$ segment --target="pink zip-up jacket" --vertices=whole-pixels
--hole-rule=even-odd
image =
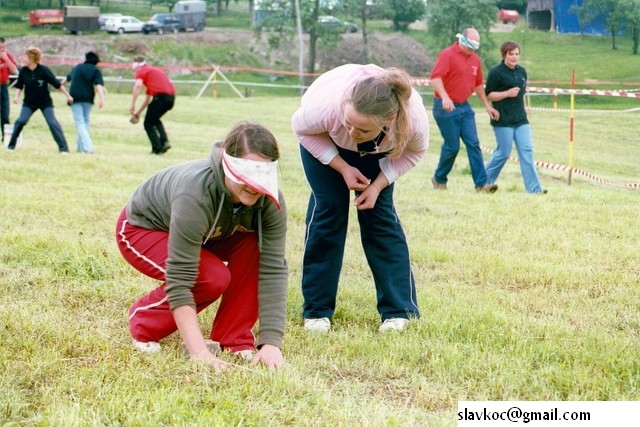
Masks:
[[[347,64],[328,71],[316,79],[301,99],[301,105],[292,118],[292,128],[300,143],[323,164],[328,164],[339,153],[336,146],[353,151],[358,151],[356,143],[351,140],[343,121],[343,97],[348,96],[356,83],[369,77],[383,75],[385,69],[373,64],[364,65]],[[392,158],[385,157],[380,160],[380,167],[389,183],[393,183],[421,160],[426,152],[429,142],[429,122],[422,98],[414,88],[409,103],[410,124],[411,122],[410,140],[400,157]],[[386,137],[380,146],[381,151],[388,151],[392,148]]]

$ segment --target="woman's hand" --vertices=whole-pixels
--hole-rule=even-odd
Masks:
[[[264,344],[256,354],[252,361],[252,365],[256,365],[261,362],[268,366],[269,368],[273,369],[278,368],[284,364],[285,360],[280,348],[273,345],[268,344]]]
[[[340,155],[336,155],[329,163],[329,166],[341,174],[345,183],[350,190],[362,191],[369,185],[370,181],[356,168],[348,164]]]
[[[191,354],[190,358],[195,361],[202,362],[212,365],[214,369],[217,373],[227,370],[232,366],[228,363],[223,361],[215,356],[208,350],[198,354]]]
[[[354,205],[358,210],[373,209],[380,193],[379,188],[372,182],[362,193],[358,194],[354,201]]]
[[[184,341],[186,348],[189,353],[191,360],[202,362],[213,366],[216,372],[220,372],[228,369],[231,365],[217,358],[207,347],[199,327],[196,310],[190,306],[181,306],[173,310],[173,315],[181,335]]]
[[[361,191],[365,190],[371,181],[365,177],[357,168],[350,166],[341,171],[344,180],[347,186],[350,190]]]
[[[520,88],[516,86],[511,88],[506,91],[506,97],[511,97],[509,98],[516,97],[517,97],[520,91]]]

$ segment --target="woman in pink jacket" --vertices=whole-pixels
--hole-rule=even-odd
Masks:
[[[338,67],[323,74],[309,87],[292,119],[292,127],[299,140],[303,167],[312,191],[306,217],[307,227],[302,271],[303,315],[307,330],[329,332],[336,304],[336,297],[346,238],[351,190],[355,191],[354,204],[357,210],[363,248],[374,278],[377,295],[377,308],[382,321],[379,331],[404,330],[410,319],[419,317],[414,279],[411,268],[407,242],[393,203],[393,183],[421,160],[428,146],[429,130],[427,114],[421,97],[411,86],[408,75],[400,69],[384,69],[373,64],[365,65],[348,64]]]

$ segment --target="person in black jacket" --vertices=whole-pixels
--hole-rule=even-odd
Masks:
[[[47,123],[61,154],[68,154],[69,150],[62,128],[55,116],[52,98],[49,93],[49,84],[64,94],[67,98],[67,103],[71,105],[74,100],[49,68],[40,64],[42,54],[39,48],[29,47],[25,52],[24,57],[25,65],[19,71],[15,86],[16,90],[13,103],[18,104],[22,91],[24,91],[24,99],[20,114],[14,125],[14,130],[7,148],[9,150],[14,150],[18,138],[22,130],[36,110],[40,109]]]
[[[70,81],[70,87],[69,91],[74,101],[71,107],[77,132],[77,151],[88,154],[93,153],[93,144],[91,136],[89,132],[90,124],[90,115],[94,102],[96,91],[99,97],[98,107],[103,108],[105,100],[104,83],[102,72],[97,66],[100,61],[99,55],[95,52],[91,51],[85,54],[85,60],[83,63],[76,65],[62,82],[63,85]]]
[[[496,138],[497,146],[486,166],[487,179],[489,183],[495,183],[503,167],[511,155],[512,147],[515,142],[526,192],[533,194],[546,194],[547,190],[542,188],[535,164],[531,127],[528,120],[524,99],[528,80],[526,69],[519,65],[520,55],[520,47],[516,42],[508,41],[501,45],[502,62],[491,69],[488,75],[485,88],[487,98],[500,113],[499,118],[492,118],[490,123],[493,129]]]

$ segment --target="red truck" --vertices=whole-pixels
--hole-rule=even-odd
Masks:
[[[519,18],[519,14],[517,10],[500,9],[498,13],[498,20],[505,24],[511,23],[516,24]]]
[[[64,18],[63,11],[59,9],[37,9],[29,12],[29,22],[30,26],[36,26],[49,27],[56,24],[63,24]]]

